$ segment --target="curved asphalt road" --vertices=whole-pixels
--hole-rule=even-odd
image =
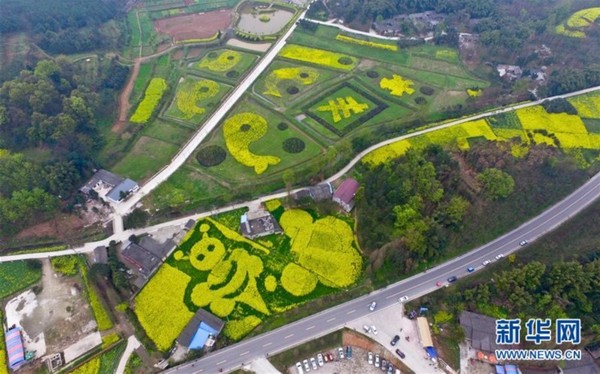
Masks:
[[[600,196],[600,172],[585,184],[561,201],[534,218],[508,233],[487,244],[429,270],[374,292],[269,332],[214,352],[200,359],[169,369],[166,373],[186,374],[191,373],[217,373],[221,368],[224,372],[238,368],[243,362],[249,362],[256,357],[274,354],[341,328],[346,323],[369,313],[368,305],[372,301],[377,301],[379,308],[394,306],[402,295],[412,299],[434,291],[438,288],[435,282],[444,281],[451,276],[463,277],[469,274],[465,269],[470,266],[479,271],[483,266],[482,262],[486,260],[494,261],[497,254],[507,255],[521,248],[519,244],[523,239],[531,242],[557,227],[585,208]]]

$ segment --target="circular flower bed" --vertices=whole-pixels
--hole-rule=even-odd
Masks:
[[[286,90],[288,94],[293,95],[297,94],[299,91],[299,89],[298,88],[294,86],[291,86],[286,89]]]
[[[318,280],[314,274],[302,267],[294,263],[289,263],[284,269],[282,273],[281,280],[283,288],[294,296],[305,296],[312,292],[316,287]]]
[[[226,151],[221,147],[217,145],[210,145],[199,150],[195,157],[201,166],[208,167],[216,166],[222,163],[226,158]]]
[[[350,57],[344,56],[345,57],[341,57],[338,59],[338,63],[342,65],[349,65],[353,64],[353,61]]]
[[[278,124],[277,127],[280,131],[284,131],[288,129],[288,124],[287,124],[283,122],[282,122]]]
[[[235,78],[239,77],[240,73],[237,71],[235,70],[231,70],[227,72],[226,75],[229,78]]]
[[[295,137],[294,137],[286,139],[283,143],[283,148],[285,152],[294,154],[302,152],[305,148],[305,144],[304,141],[299,138]]]
[[[379,77],[379,73],[377,71],[371,70],[369,71],[367,71],[366,75],[370,78],[377,78]]]
[[[414,100],[416,104],[421,105],[423,105],[427,103],[427,100],[425,98],[421,97],[416,97]]]

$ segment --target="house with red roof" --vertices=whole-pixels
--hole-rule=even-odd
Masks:
[[[350,178],[343,181],[333,194],[333,201],[339,204],[346,212],[350,212],[354,206],[354,197],[360,186],[358,182],[354,179]]]

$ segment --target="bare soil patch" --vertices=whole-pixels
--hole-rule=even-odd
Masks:
[[[171,36],[174,41],[180,41],[192,39],[200,39],[212,37],[220,30],[224,30],[231,25],[232,17],[232,9],[224,9],[201,13],[184,15],[160,19],[153,22],[157,31]]]
[[[86,226],[86,222],[81,218],[75,215],[68,215],[64,214],[52,220],[35,225],[25,229],[18,233],[17,239],[21,239],[37,237],[52,237],[61,238],[70,235],[68,234],[80,230]]]
[[[172,55],[172,59],[175,60],[180,60],[184,58],[185,54],[185,52],[183,48],[178,48]]]
[[[113,125],[111,131],[118,134],[122,133],[125,128],[127,124],[127,114],[130,108],[129,98],[133,89],[134,83],[138,75],[140,68],[141,63],[141,59],[137,58],[134,65],[129,79],[122,91],[119,97],[119,113],[117,121]]]
[[[188,51],[187,57],[188,59],[195,58],[201,56],[204,50],[203,48],[195,47],[194,48],[190,48]]]

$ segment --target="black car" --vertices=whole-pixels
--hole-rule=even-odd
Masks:
[[[393,346],[395,346],[398,341],[399,341],[400,337],[397,335],[396,334],[390,343]]]
[[[452,283],[456,281],[457,279],[457,277],[456,276],[452,276],[450,277],[446,280],[450,283]]]
[[[387,368],[387,362],[384,358],[381,363],[381,366],[380,367],[382,371],[385,371]]]
[[[404,353],[398,349],[395,350],[395,351],[398,356],[403,359],[406,357]]]

